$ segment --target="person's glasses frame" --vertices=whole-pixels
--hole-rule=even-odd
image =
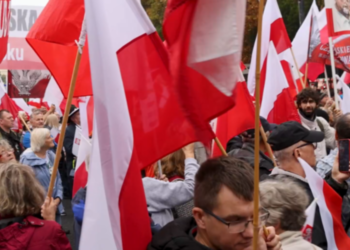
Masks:
[[[253,223],[253,219],[242,221],[232,222],[228,222],[220,217],[216,215],[212,212],[208,210],[204,209],[203,210],[204,212],[209,215],[213,217],[217,220],[224,224],[228,227],[230,233],[235,234],[241,233],[245,231],[250,223]],[[263,225],[264,226],[270,215],[269,211],[266,209],[262,207],[260,208],[259,223],[259,224],[260,229]],[[242,227],[241,229],[239,226],[240,224]]]
[[[315,148],[313,149],[317,149],[317,143],[313,143],[309,142],[307,143],[305,143],[297,147],[296,148],[296,149],[299,148],[309,145],[311,145]]]

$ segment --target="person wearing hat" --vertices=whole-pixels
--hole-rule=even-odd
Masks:
[[[255,130],[251,129],[244,132],[241,136],[243,143],[241,147],[232,150],[227,154],[229,155],[247,162],[253,169],[255,164],[254,159],[255,159],[254,152],[254,136]],[[260,147],[259,172],[261,180],[266,178],[271,172],[274,167],[274,164],[272,160],[264,154],[267,150],[263,140],[260,135]],[[264,118],[260,117],[260,122],[265,131],[268,132],[272,131],[277,125],[271,124]]]
[[[327,151],[326,148],[333,149],[336,147],[335,135],[335,131],[323,117],[317,115],[317,106],[319,105],[320,97],[318,92],[309,88],[306,88],[297,94],[297,105],[299,110],[299,114],[302,125],[309,130],[318,131],[323,132],[325,136],[323,140],[318,143],[318,147],[315,149],[316,159],[318,161],[327,155]]]
[[[64,140],[64,146],[66,153],[67,170],[68,180],[69,178],[68,185],[68,193],[66,198],[72,199],[72,191],[74,175],[74,172],[76,157],[72,152],[73,148],[75,134],[76,130],[76,126],[80,126],[80,114],[79,110],[76,106],[72,105],[70,109],[70,111],[68,121],[68,125],[66,129],[66,132]]]
[[[324,132],[309,130],[296,121],[288,121],[290,122],[283,123],[273,130],[269,137],[268,142],[271,146],[279,166],[274,168],[269,178],[274,178],[282,176],[291,178],[305,188],[306,191],[309,196],[310,204],[314,199],[310,187],[305,177],[305,173],[301,165],[298,160],[299,157],[309,164],[312,168],[316,169],[316,161],[315,150],[318,146],[318,144],[324,140]],[[332,172],[326,175],[325,180],[342,198],[346,194],[348,187],[346,180],[350,178],[350,173],[343,173],[339,171],[339,166],[338,161],[334,161]],[[314,225],[312,233],[312,243],[324,249],[327,249],[327,241],[320,214],[319,208],[317,206],[315,216]]]

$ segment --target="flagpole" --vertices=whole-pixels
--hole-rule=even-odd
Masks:
[[[328,76],[326,68],[326,65],[324,65],[324,71],[326,84],[328,97],[331,98],[330,89],[328,80]]]
[[[259,225],[259,155],[260,151],[259,147],[260,143],[260,67],[261,53],[262,31],[262,17],[264,8],[265,0],[259,0],[258,24],[258,35],[256,63],[256,71],[255,102],[255,147],[254,158],[255,156],[254,165],[254,205],[253,224],[254,228],[253,243],[253,250],[258,250]]]
[[[24,120],[22,116],[19,114],[19,117],[21,121],[28,131],[30,134],[31,132],[31,131],[27,124]]]
[[[297,72],[303,87],[304,88],[306,87],[302,77],[299,70],[299,67],[296,60],[294,53],[292,48],[290,48],[294,63],[296,68],[297,68]]]
[[[68,121],[69,112],[71,105],[74,93],[76,83],[78,75],[79,68],[82,55],[82,51],[85,44],[86,32],[86,23],[84,18],[81,32],[79,42],[77,43],[78,47],[77,48],[77,53],[74,66],[69,89],[65,110],[61,127],[61,131],[58,144],[57,146],[56,155],[55,159],[49,187],[47,193],[47,197],[52,197],[53,189],[56,179],[59,162],[61,158],[61,153],[63,145],[66,130],[66,126]]]
[[[260,133],[263,140],[265,146],[268,152],[269,156],[271,159],[274,165],[275,166],[276,166],[276,162],[270,145],[267,141],[267,137],[263,127],[261,125],[260,127]]]
[[[335,66],[334,54],[333,47],[333,41],[332,37],[329,37],[329,47],[330,55],[331,65],[332,73],[333,83],[334,97],[336,108],[337,109],[339,109],[338,97],[337,90],[338,92],[337,87],[336,77]]]
[[[308,61],[306,64],[305,74],[305,78],[304,82],[307,86],[308,69],[309,65]]]
[[[215,137],[215,138],[214,140],[220,150],[222,154],[222,155],[227,156],[228,156],[227,152],[226,151],[218,138],[219,137]]]

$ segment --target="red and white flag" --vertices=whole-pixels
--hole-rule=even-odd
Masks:
[[[327,17],[328,25],[328,29],[329,35],[333,37],[346,34],[350,34],[349,10],[349,2],[347,1],[343,1],[325,0],[325,6]]]
[[[229,140],[238,135],[249,129],[253,129],[255,125],[255,109],[252,100],[251,96],[250,96],[245,82],[240,82],[236,85],[234,93],[236,102],[234,107],[224,114],[220,116],[216,119],[216,124],[213,129],[217,137],[224,146],[226,145]],[[223,155],[215,142],[213,145],[213,155],[214,157]]]
[[[246,1],[240,0],[234,1],[218,0],[214,1],[208,0],[195,0],[191,1],[173,0],[167,2],[163,32],[166,41],[169,54],[170,70],[173,80],[177,89],[180,103],[188,118],[195,127],[198,137],[205,143],[209,142],[214,136],[209,125],[210,121],[232,108],[234,104],[234,89],[237,82],[242,81],[240,68],[244,29]]]
[[[263,15],[262,28],[261,58],[260,65],[261,72],[260,79],[260,94],[262,95],[266,81],[266,68],[267,58],[269,47],[270,42],[272,41],[275,47],[281,61],[282,66],[288,82],[292,95],[295,95],[297,92],[291,69],[291,66],[294,65],[290,48],[292,46],[278,5],[277,0],[268,0],[265,7]],[[255,81],[256,63],[257,43],[257,39],[254,45],[250,67],[248,77],[248,89],[251,95],[255,97]]]
[[[12,99],[20,109],[27,113],[29,115],[31,115],[32,111],[30,107],[28,105],[23,98],[12,98]]]
[[[49,70],[57,82],[64,96],[67,97],[77,52],[76,39],[78,39],[81,31],[85,11],[84,8],[84,0],[50,0],[36,21],[26,37],[27,41]],[[84,53],[88,51],[88,43],[84,48],[78,74],[74,95],[75,97],[92,95],[91,78],[89,63],[89,53]]]
[[[93,137],[93,148],[89,173],[87,197],[83,226],[80,244],[81,249],[120,249],[128,250],[145,249],[151,238],[150,220],[147,210],[147,206],[141,178],[141,169],[155,162],[159,159],[191,142],[196,141],[195,130],[187,120],[180,106],[168,71],[161,55],[167,55],[162,42],[139,1],[91,0],[85,0],[87,23],[92,25],[88,25],[90,61],[94,94],[95,118]]]
[[[4,109],[9,111],[12,114],[15,121],[15,129],[21,128],[21,124],[19,120],[18,119],[18,113],[19,111],[23,111],[16,103],[15,101],[10,98],[6,92],[5,88],[4,88],[3,84],[0,84],[0,110]]]
[[[312,242],[312,234],[314,223],[314,221],[316,210],[317,205],[316,198],[309,206],[306,210],[305,212],[306,216],[306,220],[303,227],[302,231],[303,237],[304,239],[310,242]]]
[[[337,99],[341,101],[340,106],[341,110],[343,113],[344,114],[350,113],[350,89],[348,85],[344,83],[343,78],[342,76],[341,80],[340,78],[337,85],[341,88],[342,88],[343,98],[341,98]],[[344,72],[343,75],[347,73],[345,72]]]
[[[0,64],[7,52],[8,46],[9,27],[10,21],[10,0],[1,0],[0,3]]]
[[[52,129],[51,127],[50,133],[52,138],[54,138],[55,142],[58,143],[60,134],[60,130],[57,128],[53,127]]]
[[[293,100],[290,94],[288,82],[284,73],[281,63],[274,45],[271,40],[267,57],[266,68],[266,81],[263,93],[260,112],[260,115],[265,118],[271,123],[281,124],[281,123],[293,120],[300,122],[300,118],[296,108]]]
[[[299,161],[304,170],[307,180],[313,195],[313,197],[317,197],[317,204],[319,208],[322,222],[326,237],[328,246],[328,250],[345,250],[349,249],[350,243],[350,239],[347,235],[342,224],[341,216],[342,210],[342,198],[317,174],[315,170],[311,167],[303,160],[299,157]]]
[[[62,92],[58,86],[56,81],[55,80],[52,76],[47,87],[42,101],[47,104],[47,106],[55,105],[56,109],[55,109],[57,113],[61,116],[63,115],[62,111],[60,108],[61,104],[64,99]]]

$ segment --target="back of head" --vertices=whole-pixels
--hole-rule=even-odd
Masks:
[[[48,129],[44,128],[37,128],[32,131],[30,141],[31,139],[31,150],[34,152],[39,152],[45,144],[47,136],[50,135],[50,131]]]
[[[174,152],[168,155],[161,159],[162,173],[168,177],[168,178],[177,175],[183,177],[184,175],[184,169],[185,155],[182,149],[179,150]],[[158,172],[158,168],[156,168],[155,172],[156,176]]]
[[[297,104],[299,107],[303,100],[308,100],[310,98],[316,102],[316,105],[320,104],[319,103],[319,93],[317,91],[310,88],[304,88],[303,90],[298,93],[297,98]]]
[[[11,162],[6,164],[1,165],[0,170],[0,217],[8,217],[13,216],[18,217],[23,216],[34,215],[40,213],[41,207],[44,202],[45,193],[43,188],[36,178],[33,171],[30,167]]]
[[[309,203],[309,199],[305,190],[291,179],[287,177],[277,177],[274,179],[269,179],[260,183],[260,198],[261,206],[265,208],[269,211],[270,215],[267,222],[271,226],[279,226],[279,229],[286,231],[301,231],[306,219],[305,211]]]
[[[248,201],[253,201],[253,189],[254,183],[253,170],[249,165],[249,164],[241,160],[231,157],[220,157],[218,158],[210,159],[203,163],[196,174],[194,197],[195,208],[198,207],[210,211],[216,206],[217,196],[223,186],[227,187],[235,195],[239,198]]]
[[[46,119],[46,125],[50,127],[51,128],[57,128],[58,130],[59,126],[59,119],[56,114],[50,114]]]
[[[350,139],[350,113],[348,113],[343,115],[337,119],[336,125],[335,127],[338,138],[339,139]]]

